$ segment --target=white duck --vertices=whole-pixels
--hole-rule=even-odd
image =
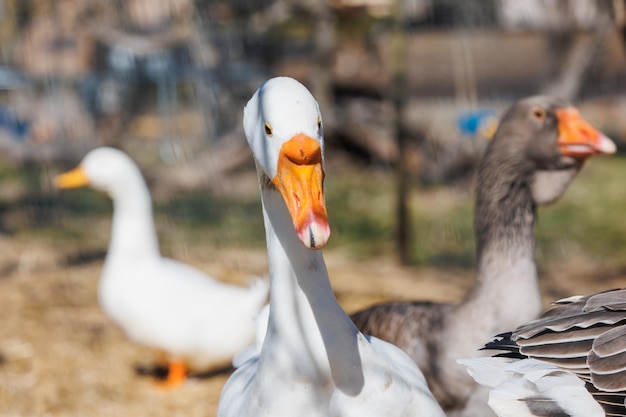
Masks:
[[[94,188],[108,193],[114,204],[111,239],[99,285],[99,302],[106,314],[135,342],[162,351],[170,361],[166,386],[176,386],[184,380],[187,369],[207,370],[227,366],[235,354],[254,340],[255,330],[253,319],[266,302],[269,288],[268,281],[255,277],[248,289],[220,282],[190,266],[161,256],[153,219],[150,194],[138,167],[124,152],[113,148],[101,147],[89,152],[78,167],[55,178],[57,188],[72,188],[90,185]]]
[[[466,366],[471,376],[479,383],[489,388],[489,404],[498,416],[538,417],[543,416],[597,417],[610,416],[626,416],[626,289],[616,289],[585,296],[576,296],[558,301],[539,318],[518,327],[515,331],[499,335],[497,339],[486,345],[485,349],[503,351],[496,357],[466,359],[457,361]]]
[[[330,233],[323,194],[323,136],[321,116],[317,102],[303,85],[291,78],[279,77],[262,83],[244,109],[244,130],[256,161],[260,184],[266,233],[270,276],[270,307],[268,329],[260,353],[250,358],[237,369],[227,382],[222,392],[218,409],[219,417],[282,416],[316,417],[341,416],[444,416],[443,412],[428,390],[424,377],[411,359],[393,345],[360,333],[336,301],[330,283],[322,253],[318,250],[326,244]]]

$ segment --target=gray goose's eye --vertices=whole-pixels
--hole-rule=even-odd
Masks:
[[[535,107],[532,111],[532,117],[536,120],[538,121],[542,121],[546,119],[547,115],[545,110],[539,107]]]
[[[273,134],[273,132],[271,126],[267,123],[265,123],[264,126],[265,131],[266,135],[271,137]]]

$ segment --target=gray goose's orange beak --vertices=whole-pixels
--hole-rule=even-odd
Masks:
[[[77,188],[84,187],[90,185],[90,182],[86,175],[84,170],[81,164],[75,168],[71,170],[61,174],[57,175],[54,179],[54,186],[61,189],[68,188]]]
[[[562,154],[568,156],[579,158],[583,158],[599,153],[612,154],[616,152],[616,146],[613,141],[594,128],[580,116],[578,109],[570,108],[556,110],[559,135],[557,142]]]
[[[322,166],[322,153],[319,143],[310,137],[303,134],[297,134],[282,145],[279,155],[277,173],[272,181],[281,193],[285,201],[293,222],[297,235],[306,247],[312,249],[320,249],[328,242],[330,231],[324,197],[323,188],[324,172]]]

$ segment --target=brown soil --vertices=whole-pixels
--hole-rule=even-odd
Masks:
[[[166,416],[215,416],[219,394],[228,374],[199,379],[190,378],[177,390],[164,390],[156,386],[154,378],[140,375],[135,371],[138,366],[153,366],[159,358],[155,353],[129,342],[98,308],[96,292],[101,262],[71,267],[65,266],[64,261],[71,250],[39,239],[5,238],[0,241],[4,251],[0,256],[0,416],[89,416],[93,417],[149,415],[153,417]],[[472,271],[450,270],[431,268],[401,268],[391,258],[380,258],[357,262],[340,250],[326,251],[326,257],[335,290],[342,306],[350,312],[375,302],[391,299],[430,299],[448,301],[458,300],[471,283]],[[596,267],[583,259],[576,265],[552,265],[542,269],[542,288],[546,302],[562,296],[593,291],[620,285],[623,280],[622,274],[606,272],[598,276]],[[184,257],[174,256],[228,281],[240,283],[247,274],[264,274],[266,270],[264,251],[208,250],[186,248]],[[589,281],[593,269],[598,280]]]

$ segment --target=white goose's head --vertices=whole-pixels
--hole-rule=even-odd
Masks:
[[[128,155],[118,149],[107,147],[99,147],[88,152],[79,165],[75,168],[59,175],[54,179],[54,183],[57,188],[76,188],[90,186],[96,189],[106,192],[113,197],[118,189],[131,180],[141,175],[136,165]]]
[[[311,249],[321,249],[326,243],[330,235],[323,189],[324,172],[323,167],[323,131],[321,115],[317,102],[308,90],[296,80],[286,77],[277,77],[264,82],[257,90],[244,108],[244,132],[258,165],[284,198],[298,236],[305,246]]]

